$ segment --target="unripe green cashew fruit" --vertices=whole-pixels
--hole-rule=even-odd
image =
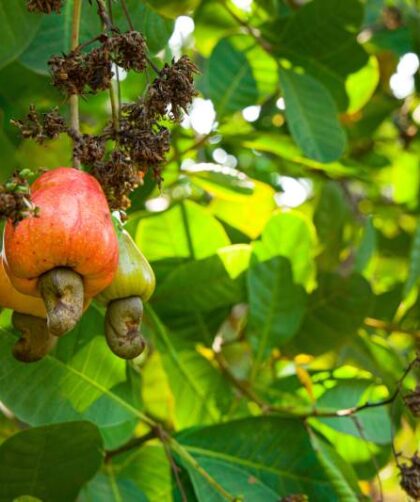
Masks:
[[[119,247],[119,263],[113,282],[95,299],[107,307],[105,322],[105,335],[109,346],[113,353],[124,359],[133,359],[142,353],[145,347],[145,342],[140,332],[140,327],[143,315],[143,302],[147,301],[153,293],[155,288],[155,278],[152,268],[129,234],[117,222],[116,227]]]

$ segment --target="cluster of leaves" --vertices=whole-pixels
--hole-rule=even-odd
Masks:
[[[419,17],[411,2],[319,0],[293,2],[254,0],[250,12],[238,9],[233,2],[216,0],[173,2],[127,0],[128,7],[154,55],[164,49],[173,29],[173,21],[158,14],[190,14],[195,22],[194,41],[184,40],[202,73],[198,86],[203,97],[213,102],[218,126],[207,143],[190,128],[172,128],[173,146],[160,193],[152,176],[146,174],[142,188],[132,193],[127,227],[157,272],[157,291],[145,313],[145,335],[152,343],[140,360],[128,365],[109,354],[97,327],[103,324],[103,312],[92,304],[77,330],[60,340],[54,352],[39,363],[24,368],[9,356],[16,338],[6,311],[0,317],[0,399],[9,413],[0,419],[0,494],[10,501],[25,493],[45,500],[89,500],[115,493],[123,500],[196,501],[235,499],[274,501],[306,497],[312,501],[364,500],[378,496],[378,474],[386,467],[382,490],[387,498],[418,497],[419,461],[418,391],[419,367],[415,365],[398,387],[397,383],[415,356],[419,337],[420,178],[418,168],[419,97],[413,93],[403,100],[394,97],[389,82],[402,55],[418,52]],[[6,125],[0,141],[4,179],[17,165],[55,167],[71,156],[71,146],[61,139],[47,148],[17,139],[6,120],[37,100],[46,106],[57,103],[57,94],[48,94],[45,37],[62,53],[65,17],[49,17],[42,20],[20,16],[26,35],[0,55],[0,102]],[[124,83],[123,101],[133,103],[123,110],[120,127],[132,128],[143,109],[137,94],[153,87],[143,73],[132,72]],[[90,117],[107,121],[106,96],[99,94],[80,105],[87,132],[98,138],[103,132]],[[83,136],[78,154],[100,158],[107,142],[94,143]],[[96,27],[89,29],[90,6],[85,2],[81,32],[94,39]],[[250,123],[241,112],[249,106],[258,107],[259,117]],[[10,413],[32,428],[21,431]],[[367,403],[389,403],[348,413]],[[161,56],[171,66],[169,49]],[[28,469],[21,469],[22,448]],[[119,25],[117,5],[114,1],[115,24]]]

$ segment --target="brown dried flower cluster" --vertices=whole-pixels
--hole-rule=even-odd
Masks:
[[[68,131],[73,140],[73,157],[79,160],[83,164],[87,166],[93,166],[102,160],[105,154],[105,139],[100,136],[91,136],[93,135],[75,133],[75,131]]]
[[[420,458],[416,453],[411,459],[411,465],[409,466],[405,464],[399,466],[400,471],[402,478],[400,484],[403,490],[411,497],[415,500],[420,500]]]
[[[48,62],[52,75],[53,85],[58,88],[68,96],[76,94],[81,95],[89,92],[94,93],[108,88],[113,75],[112,70],[112,64],[109,51],[104,44],[88,53],[81,53],[79,50],[75,50],[66,55],[60,56],[53,56]]]
[[[125,33],[114,35],[108,38],[106,44],[111,53],[111,58],[114,63],[128,71],[133,70],[138,72],[142,72],[146,70],[148,62],[146,52],[146,44],[142,35],[138,32],[133,30]]]
[[[182,115],[182,111],[186,111],[192,100],[197,93],[194,87],[194,74],[198,73],[198,69],[190,59],[186,56],[182,56],[178,61],[172,61],[171,65],[166,63],[160,72],[159,77],[155,79],[152,85],[148,90],[145,101],[145,104],[148,110],[156,115],[163,116],[168,113],[173,120],[179,121]]]
[[[0,184],[0,218],[10,219],[14,224],[31,215],[36,216],[38,215],[38,208],[35,207],[31,201],[30,192],[30,186],[27,177],[33,174],[28,170],[22,170],[24,171],[14,173],[10,179],[3,184]]]
[[[130,205],[130,200],[127,196],[143,182],[144,173],[140,170],[124,152],[120,150],[115,150],[111,155],[108,162],[97,162],[90,173],[97,178],[101,185],[106,195],[111,210],[128,209]]]
[[[28,115],[23,120],[11,120],[11,124],[19,128],[23,138],[31,138],[41,144],[48,139],[55,139],[58,135],[67,130],[64,118],[58,113],[58,109],[54,109],[46,113],[38,113],[34,105],[30,105]]]
[[[414,417],[420,417],[420,385],[417,385],[416,389],[410,393],[404,396],[404,401],[406,405],[410,410]]]
[[[55,12],[60,13],[61,9],[63,5],[63,0],[27,0],[27,10],[31,12],[38,12],[48,14]]]

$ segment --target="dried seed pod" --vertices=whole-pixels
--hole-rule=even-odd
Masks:
[[[403,490],[411,497],[415,500],[420,500],[420,458],[416,453],[411,459],[411,465],[409,466],[405,464],[399,466],[400,472],[402,478],[400,484]]]
[[[403,397],[404,401],[406,405],[410,410],[414,417],[420,417],[420,385],[417,385],[415,390],[408,394]]]
[[[38,12],[48,14],[55,12],[60,13],[61,9],[63,5],[63,0],[27,0],[27,10],[31,12]]]

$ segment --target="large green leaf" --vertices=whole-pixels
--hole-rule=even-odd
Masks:
[[[301,8],[285,23],[281,20],[268,26],[263,32],[273,44],[273,52],[280,57],[288,59],[295,65],[303,67],[305,71],[323,83],[333,95],[341,110],[346,109],[348,104],[345,85],[347,75],[352,74],[367,63],[368,55],[357,42],[356,38],[363,16],[363,4],[358,0],[313,0]]]
[[[70,502],[74,501],[82,485],[92,478],[101,465],[102,459],[102,444],[101,437],[97,428],[88,422],[74,422],[65,424],[58,424],[26,430],[16,434],[4,442],[0,448],[0,501],[10,501],[22,495],[30,495],[38,498],[46,502],[52,502],[57,500]]]
[[[246,500],[256,500],[255,494],[265,494],[263,500],[273,500],[273,491],[279,498],[292,494],[307,494],[313,502],[338,501],[316,457],[303,424],[299,421],[274,417],[258,417],[245,419],[214,426],[184,431],[178,434],[177,439],[198,462],[210,470],[214,480],[233,496],[244,496]],[[208,493],[211,497],[207,500],[218,500],[204,478],[199,478],[188,464],[184,466],[189,470],[198,496],[203,495],[205,501]],[[242,480],[242,486],[238,486],[238,480]]]
[[[349,220],[350,212],[343,190],[336,182],[331,181],[324,184],[315,210],[313,219],[322,248],[322,251],[317,259],[321,269],[326,270],[334,270],[340,262],[340,253],[343,248],[344,232],[345,223]]]
[[[155,336],[156,344],[161,353],[162,360],[175,401],[175,408],[176,424],[180,427],[185,427],[202,423],[214,423],[220,419],[221,414],[218,404],[228,393],[228,400],[230,397],[229,390],[219,371],[212,366],[210,362],[192,348],[186,349],[177,347],[176,341],[171,339],[171,335],[149,306],[147,310],[150,317],[152,330]],[[200,326],[200,319],[197,315],[197,330],[206,328]]]
[[[107,475],[102,472],[98,473],[83,489],[77,500],[80,502],[115,502],[119,501],[130,502],[148,502],[143,492],[139,490],[139,489],[131,479],[115,479],[112,471]]]
[[[162,315],[193,312],[208,312],[224,306],[229,306],[239,302],[244,298],[243,289],[239,279],[233,279],[230,275],[220,256],[216,255],[205,259],[192,262],[181,265],[171,272],[163,283],[158,287],[152,300],[153,304]]]
[[[353,417],[328,417],[319,419],[322,423],[331,427],[338,431],[358,437],[362,434],[364,439],[379,444],[389,444],[391,441],[391,424],[389,416],[384,407],[374,407],[363,410]],[[323,409],[330,409],[334,411],[341,409],[345,409],[366,402],[367,398],[362,402],[362,397],[367,389],[371,385],[371,381],[361,380],[354,380],[348,381],[343,381],[327,391],[321,396],[317,402],[318,406]]]
[[[416,284],[420,276],[420,224],[418,224],[412,239],[411,249],[410,253],[409,262],[409,269],[408,276],[406,282],[404,286],[404,295],[406,296]]]
[[[85,351],[85,357],[82,362],[77,356],[67,364],[49,355],[39,362],[27,365],[18,362],[11,356],[11,347],[17,338],[9,331],[1,327],[0,346],[0,400],[8,407],[23,421],[33,425],[37,425],[84,419],[91,420],[101,427],[119,424],[133,418],[141,416],[134,406],[123,399],[109,386],[115,378],[120,379],[119,366],[125,363],[116,360],[115,356],[110,352],[101,351],[97,354]],[[104,382],[102,368],[106,368],[112,373],[117,370],[116,376],[108,375]],[[91,395],[96,399],[92,403]],[[108,359],[113,359],[112,364]]]
[[[190,252],[188,236],[185,226],[187,222],[195,259],[203,258],[213,254],[221,247],[228,246],[230,242],[222,225],[203,208],[191,201],[185,201],[183,207],[177,205],[166,211],[141,220],[137,228],[136,241],[141,250],[150,261],[154,261],[165,258],[178,257],[190,257]]]
[[[222,115],[234,112],[256,103],[258,99],[258,89],[256,80],[253,73],[251,65],[245,55],[238,49],[234,45],[228,37],[220,41],[214,49],[209,59],[206,74],[208,82],[208,88],[209,96],[212,100],[219,114]]]
[[[319,285],[309,298],[306,316],[300,329],[293,339],[290,345],[294,352],[313,354],[317,354],[336,349],[347,342],[357,331],[370,311],[372,304],[372,293],[368,282],[360,276],[355,274],[345,278],[334,274],[324,274],[319,277]]]
[[[260,240],[253,243],[253,252],[259,261],[265,261],[277,256],[281,256],[288,259],[291,265],[293,273],[293,278],[296,283],[311,287],[314,281],[315,267],[313,258],[316,248],[316,239],[315,230],[312,224],[303,214],[296,212],[278,212],[272,215],[264,229]]]
[[[164,446],[156,443],[152,443],[128,453],[115,458],[114,464],[119,480],[128,480],[133,482],[137,488],[146,494],[148,502],[172,502],[171,492],[172,490],[171,469]]]
[[[296,334],[304,317],[306,304],[306,294],[302,286],[296,285],[293,281],[290,263],[286,258],[278,256],[267,261],[259,263],[252,263],[248,273],[248,293],[250,308],[250,324],[256,334],[255,338],[258,354],[265,357],[271,349],[282,345]]]
[[[0,17],[2,29],[0,36],[0,69],[16,59],[31,42],[37,31],[41,22],[41,15],[30,13],[26,10],[25,2],[17,2],[14,0],[0,0]]]
[[[309,157],[321,162],[331,162],[341,157],[346,146],[346,135],[338,120],[338,112],[332,97],[324,86],[312,76],[280,68],[280,83],[286,105],[286,118],[293,137],[303,152]]]
[[[332,445],[328,444],[325,440],[313,435],[311,439],[312,444],[317,454],[318,458],[326,473],[335,491],[340,502],[358,502],[364,499],[359,486],[357,477],[350,464],[346,463],[335,450]]]

